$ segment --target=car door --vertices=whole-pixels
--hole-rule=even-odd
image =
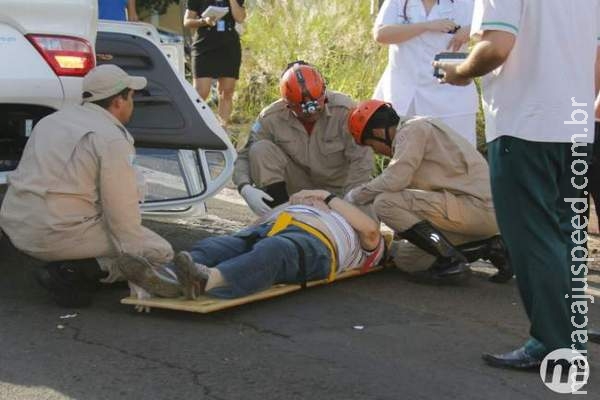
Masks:
[[[134,113],[127,127],[135,140],[137,153],[135,164],[146,179],[146,194],[142,207],[142,211],[173,215],[179,215],[199,210],[196,206],[215,194],[226,184],[232,174],[236,153],[226,133],[209,107],[200,99],[195,90],[177,71],[161,48],[156,29],[149,24],[108,22],[100,21],[95,50],[98,64],[109,63],[116,64],[132,75],[146,76],[148,82],[147,87],[134,95]]]

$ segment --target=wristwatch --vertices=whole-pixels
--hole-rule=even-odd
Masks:
[[[337,197],[337,195],[332,193],[331,193],[324,199],[324,203],[328,205],[333,199]]]

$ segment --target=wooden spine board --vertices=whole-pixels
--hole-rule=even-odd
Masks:
[[[243,297],[232,299],[223,299],[204,295],[194,300],[190,300],[182,298],[174,299],[161,298],[139,299],[132,297],[128,297],[121,300],[121,304],[146,306],[152,308],[160,308],[200,313],[205,314],[249,303],[279,296],[301,290],[302,288],[300,284],[277,284],[266,290]],[[363,272],[357,268],[339,274],[334,282],[366,274],[383,270],[383,267],[378,266]],[[327,279],[314,281],[307,282],[306,287],[312,287],[319,286],[330,283]]]

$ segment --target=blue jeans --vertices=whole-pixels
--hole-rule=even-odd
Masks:
[[[271,228],[270,223],[245,229],[231,236],[211,237],[197,242],[190,252],[194,261],[219,270],[228,285],[211,289],[208,293],[214,297],[229,298],[242,297],[268,288],[277,283],[301,283],[305,279],[309,281],[323,279],[328,276],[331,263],[331,255],[329,250],[319,239],[297,227],[291,226],[272,237],[266,236]],[[304,277],[301,270],[302,262],[305,269]]]

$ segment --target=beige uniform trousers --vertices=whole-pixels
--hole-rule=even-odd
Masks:
[[[455,245],[488,238],[498,234],[498,229],[492,204],[470,196],[456,196],[448,192],[434,192],[412,189],[407,189],[399,192],[388,192],[379,194],[376,198],[374,204],[375,212],[382,221],[395,231],[400,233],[409,229],[420,221],[427,220],[438,229]],[[428,268],[436,258],[404,240],[393,247],[391,253],[397,268],[410,272]]]
[[[290,159],[283,150],[274,143],[267,140],[259,140],[253,144],[249,151],[250,169],[250,176],[252,180],[259,188],[263,188],[268,185],[278,182],[285,182],[287,187],[288,194],[293,194],[301,190],[308,189],[321,189],[329,191],[343,197],[343,184],[338,182],[338,186],[331,186],[331,182],[321,181],[316,180],[310,177],[308,173],[299,165]]]
[[[96,258],[102,270],[106,271],[110,275],[102,281],[109,283],[125,279],[116,266],[115,262],[119,255],[107,231],[102,224],[95,224],[83,233],[80,237],[77,246],[64,247],[46,251],[33,251],[21,249],[21,251],[37,259],[45,261],[61,261],[92,258]],[[144,257],[152,266],[159,267],[171,262],[174,254],[171,246],[166,240],[156,233],[144,227],[141,227],[141,244],[138,256]]]

